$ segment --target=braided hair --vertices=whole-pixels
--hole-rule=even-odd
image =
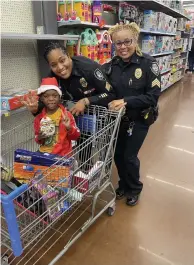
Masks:
[[[132,22],[133,23],[125,24],[118,24],[110,28],[109,31],[108,31],[111,37],[112,38],[114,34],[115,33],[122,30],[128,30],[132,33],[133,37],[136,41],[138,41],[140,32],[140,29],[136,23]],[[142,52],[138,44],[137,43],[136,50],[137,55],[142,56]]]
[[[46,45],[44,51],[44,57],[47,62],[48,62],[48,55],[51,51],[56,49],[60,49],[64,54],[65,55],[69,56],[67,51],[65,47],[58,42],[48,42],[50,43]]]

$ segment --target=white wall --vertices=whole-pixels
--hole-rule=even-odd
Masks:
[[[2,40],[1,47],[1,54],[2,58],[1,63],[1,83],[2,81],[1,89],[14,88],[18,91],[23,90],[28,90],[37,88],[39,84],[39,70],[37,57],[35,48],[37,43],[32,41],[26,40]],[[1,0],[1,31],[4,32],[29,33],[35,33],[32,8],[32,2],[28,0],[19,1],[15,1]]]

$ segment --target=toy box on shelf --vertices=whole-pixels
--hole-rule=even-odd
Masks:
[[[93,1],[92,8],[92,22],[95,23],[100,23],[102,19],[102,4],[100,0],[95,0],[97,1]]]
[[[68,40],[66,44],[66,46],[68,53],[70,56],[71,57],[79,55],[80,51],[78,51],[78,42],[74,40]],[[80,35],[80,32],[79,32],[75,30],[71,30],[66,33],[69,35]]]
[[[98,58],[97,58],[99,63],[102,64],[106,62],[107,62],[107,60],[111,59],[111,53],[112,43],[109,33],[108,35],[108,31],[98,31],[97,29],[96,34],[98,41]]]
[[[145,53],[147,53],[151,55],[155,53],[156,37],[157,36],[148,35],[144,35],[142,39],[142,51]]]
[[[2,89],[1,92],[1,110],[5,110],[9,111],[12,110],[17,109],[23,106],[21,102],[21,99],[26,99],[29,93],[29,91],[22,91],[16,92],[19,90],[17,89],[11,88],[13,89]],[[36,91],[35,90],[30,92],[33,93],[31,94],[36,95]]]
[[[146,10],[144,11],[143,20],[143,28],[148,30],[155,31],[165,32],[172,33],[176,33],[177,25],[177,19],[167,15],[161,12],[156,12],[152,10]]]
[[[158,63],[161,74],[162,73],[169,70],[171,66],[170,63],[171,65],[171,55],[169,55],[167,56],[157,57],[156,59]]]
[[[139,8],[132,4],[127,2],[120,2],[119,5],[119,21],[124,23],[129,22],[127,23],[133,22],[137,23],[140,28],[144,27],[143,26],[143,13]]]
[[[173,37],[163,36],[156,36],[156,40],[155,53],[158,53],[169,52],[173,51],[174,45],[174,39]]]
[[[63,0],[65,1],[60,1],[58,2],[57,19],[59,21],[63,20],[68,21],[74,20],[83,21],[92,22],[92,18],[91,1],[89,0],[82,0],[84,1],[76,0]]]
[[[167,73],[161,76],[161,88],[163,89],[169,86],[170,86],[171,82],[171,73]]]
[[[88,28],[81,33],[81,45],[80,49],[81,51],[81,55],[85,56],[95,61],[97,61],[98,57],[98,41],[95,33],[92,29]]]

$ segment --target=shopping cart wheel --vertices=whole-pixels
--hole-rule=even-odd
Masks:
[[[113,207],[108,207],[107,212],[108,216],[113,216],[115,212],[115,206]]]

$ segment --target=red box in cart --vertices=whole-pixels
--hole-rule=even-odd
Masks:
[[[82,171],[78,171],[73,177],[72,184],[73,188],[77,188],[75,189],[79,191],[79,192],[84,193],[89,190],[94,181],[98,181],[97,180],[100,175],[101,169],[103,165],[103,162],[101,161],[97,161],[87,174],[83,173]]]

